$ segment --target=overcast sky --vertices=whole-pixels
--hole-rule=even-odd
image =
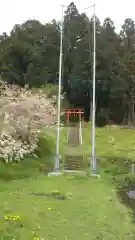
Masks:
[[[54,18],[58,21],[61,17],[61,9],[60,5],[62,4],[67,5],[72,1],[68,0],[5,0],[0,2],[0,34],[4,32],[10,33],[11,30],[15,24],[20,24],[29,19],[36,19],[44,23],[49,21],[53,19]],[[111,1],[107,0],[82,0],[74,1],[80,12],[86,12],[88,16],[92,16],[92,9],[87,10],[87,12],[83,9],[95,3],[97,4],[96,9],[97,16],[98,16],[101,21],[102,22],[105,17],[112,17],[110,18],[114,21],[116,28],[116,30],[119,31],[121,26],[123,23],[125,18],[129,17],[135,20],[135,0],[130,0],[126,1],[120,0],[115,0]]]

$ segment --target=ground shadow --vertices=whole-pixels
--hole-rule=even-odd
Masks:
[[[135,191],[135,184],[133,188],[133,185],[132,188],[129,186],[125,188],[119,189],[117,192],[118,197],[121,203],[122,203],[128,208],[132,210],[132,215],[133,223],[135,223],[135,199],[133,199],[129,198],[128,194],[127,193],[132,190],[133,191]]]

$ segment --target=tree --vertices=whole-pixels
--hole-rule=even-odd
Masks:
[[[135,69],[134,65],[135,61],[134,59],[135,53],[135,30],[135,24],[133,20],[128,18],[127,18],[122,26],[122,29],[120,33],[121,41],[121,55],[124,62],[127,74],[126,73],[127,85],[128,85],[125,100],[126,98],[126,113],[128,118],[128,122],[129,124],[133,121],[135,117],[134,114],[135,96]]]
[[[22,85],[22,86],[29,82],[30,85],[37,86],[44,84],[46,82],[53,82],[58,76],[58,66],[59,44],[59,32],[57,26],[57,22],[53,21],[45,25],[41,24],[38,20],[31,20],[27,21],[21,25],[15,25],[13,29],[9,38],[5,39],[4,43],[1,43],[1,50],[3,53],[1,57],[1,73],[5,79],[11,83],[13,82]]]
[[[102,122],[106,123],[110,121],[117,123],[122,123],[124,118],[129,122],[134,121],[135,89],[135,25],[133,19],[126,19],[122,27],[120,34],[116,33],[114,22],[107,16],[102,25],[96,15],[96,117],[98,124]],[[31,87],[38,87],[48,83],[57,84],[58,80],[60,41],[60,23],[55,20],[45,24],[40,23],[37,19],[27,21],[20,25],[15,25],[9,36],[4,32],[0,37],[0,73],[3,79],[11,84],[15,83],[23,86],[27,84]],[[63,44],[63,66],[62,83],[66,98],[69,104],[73,106],[84,107],[88,119],[89,119],[90,105],[92,98],[93,53],[93,16],[90,20],[85,13],[80,14],[73,1],[68,7],[65,13],[63,31],[64,35]]]

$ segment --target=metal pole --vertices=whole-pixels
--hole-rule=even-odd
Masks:
[[[57,117],[57,125],[56,142],[56,153],[54,165],[54,171],[55,173],[59,173],[60,171],[60,156],[59,152],[60,138],[60,118],[61,102],[61,88],[62,72],[62,57],[63,53],[62,55],[63,49],[63,17],[64,19],[63,8],[64,7],[62,4],[62,8],[61,25],[61,30],[60,45],[60,49],[59,66],[59,78],[58,95],[58,100]]]
[[[82,145],[82,123],[81,114],[79,114],[79,144]]]
[[[95,89],[96,73],[96,21],[95,16],[96,18],[95,13],[95,5],[93,5],[94,9],[94,13],[93,26],[93,45],[94,43],[93,48],[93,94],[92,111],[92,175],[96,175],[96,154],[95,137],[95,113],[96,109],[95,98]]]

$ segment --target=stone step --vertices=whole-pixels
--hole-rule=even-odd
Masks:
[[[84,157],[81,155],[73,155],[75,156],[71,155],[65,155],[65,159],[64,168],[66,170],[83,170],[84,168]]]

